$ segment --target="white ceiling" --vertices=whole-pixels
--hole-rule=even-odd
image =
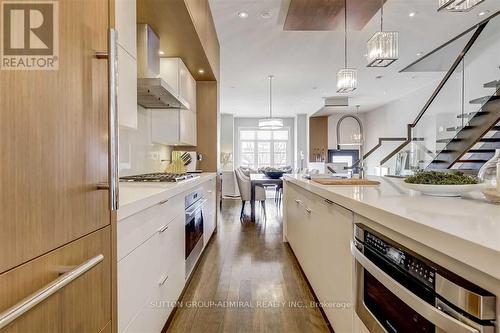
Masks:
[[[215,22],[221,48],[221,112],[253,117],[264,116],[269,113],[269,83],[267,78],[270,73],[275,76],[273,83],[273,114],[280,116],[292,116],[298,113],[313,114],[323,106],[323,97],[339,95],[336,91],[336,73],[344,64],[343,29],[325,32],[311,32],[283,31],[283,12],[280,12],[281,0],[209,0]],[[361,111],[367,111],[403,96],[427,84],[434,84],[441,77],[442,73],[397,73],[418,58],[418,51],[426,54],[486,17],[478,17],[479,12],[489,10],[493,13],[500,10],[500,0],[487,0],[469,13],[448,13],[436,11],[438,0],[387,0],[384,10],[384,31],[400,31],[400,59],[387,68],[367,68],[365,56],[367,40],[379,29],[381,15],[376,15],[362,31],[349,31],[349,67],[358,68],[358,89],[349,95],[351,107],[340,111],[353,110],[355,105],[361,105]],[[237,14],[243,10],[250,15],[245,19],[239,18]],[[262,12],[270,12],[273,16],[268,20],[261,17]],[[416,12],[415,17],[409,17],[409,12]]]

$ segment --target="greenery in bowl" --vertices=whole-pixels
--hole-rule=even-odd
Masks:
[[[450,173],[446,172],[426,171],[417,171],[415,175],[407,177],[405,180],[406,183],[413,184],[440,185],[465,185],[478,184],[478,180],[476,177],[468,176],[461,172],[457,171]]]

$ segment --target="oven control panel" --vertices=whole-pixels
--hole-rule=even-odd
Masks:
[[[376,236],[366,231],[365,235],[364,244],[390,262],[398,266],[402,269],[428,286],[434,289],[434,285],[436,270],[410,254],[400,249],[393,246]]]

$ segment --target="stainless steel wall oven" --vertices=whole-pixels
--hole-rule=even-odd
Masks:
[[[188,194],[185,198],[185,248],[186,270],[186,278],[190,275],[196,262],[200,255],[203,249],[203,235],[204,221],[203,208],[208,199],[203,199],[203,191],[201,189]]]

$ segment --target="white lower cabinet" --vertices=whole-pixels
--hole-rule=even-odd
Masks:
[[[286,183],[285,195],[286,237],[318,299],[322,303],[323,309],[336,333],[348,333],[353,332],[353,261],[350,251],[350,242],[352,238],[353,218],[353,213],[346,209],[292,184]]]
[[[216,227],[217,210],[216,189],[215,183],[215,179],[211,179],[211,180],[205,183],[204,190],[204,197],[207,201],[204,208],[204,246],[206,246],[212,235]]]
[[[117,222],[118,272],[118,332],[136,332],[145,333],[161,331],[176,304],[185,285],[185,225],[184,202],[185,196],[198,188],[193,188],[119,221]],[[215,228],[216,209],[216,194],[215,179],[210,179],[199,185],[203,190],[204,196],[207,200],[204,211],[205,216],[204,225],[204,240],[205,246]]]
[[[151,253],[149,266],[155,264],[156,269],[150,270],[155,272],[147,282],[151,283],[151,287],[141,286],[137,289],[139,293],[149,294],[147,301],[142,305],[138,312],[124,330],[126,332],[160,332],[173,309],[184,287],[185,280],[184,253],[184,239],[179,237],[179,234],[183,234],[184,222],[184,216],[179,216],[171,222],[166,230],[160,233],[155,238],[155,253]]]

